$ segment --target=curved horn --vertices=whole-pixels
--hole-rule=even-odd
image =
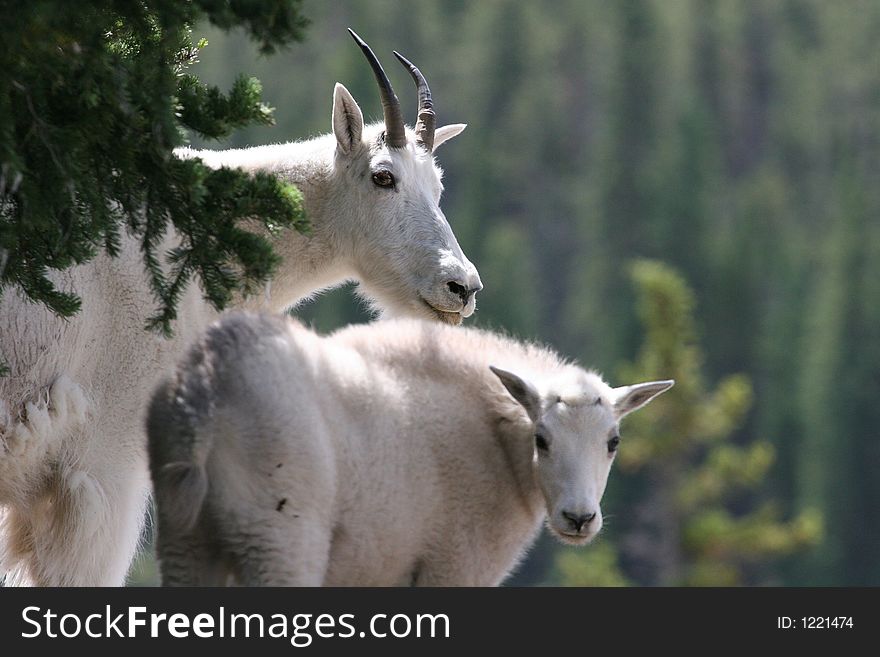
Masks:
[[[349,27],[349,32],[366,57],[373,71],[379,86],[384,115],[385,129],[385,139],[388,147],[401,148],[406,145],[406,139],[403,116],[399,101],[395,94],[388,78],[378,60],[369,46]]]
[[[432,96],[426,80],[418,68],[398,52],[394,50],[394,55],[409,71],[417,87],[419,99],[418,116],[415,130],[418,136],[417,142],[425,147],[429,153],[433,150],[436,117],[433,108]]]

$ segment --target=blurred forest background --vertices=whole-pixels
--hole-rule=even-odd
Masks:
[[[287,141],[329,131],[333,83],[342,82],[352,91],[370,120],[382,115],[370,69],[344,29],[351,26],[369,42],[382,60],[412,123],[417,105],[412,82],[390,54],[396,48],[417,64],[431,83],[439,123],[468,122],[468,130],[437,153],[446,174],[443,209],[485,285],[473,323],[548,343],[615,382],[676,377],[677,387],[623,425],[621,452],[602,505],[609,521],[599,541],[584,549],[563,548],[545,535],[508,584],[660,585],[671,584],[880,585],[880,210],[880,3],[809,0],[546,1],[387,0],[310,2],[302,8],[311,22],[304,43],[262,59],[244,35],[195,26],[194,37],[209,40],[193,73],[226,89],[240,71],[260,78],[278,125],[243,130],[228,141],[196,144],[214,148]],[[345,288],[295,312],[321,330],[368,319]],[[142,557],[132,581],[150,582],[155,569]]]

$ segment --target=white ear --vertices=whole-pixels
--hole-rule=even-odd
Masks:
[[[510,394],[525,410],[533,422],[537,422],[540,418],[541,412],[541,403],[540,396],[533,386],[515,374],[490,365],[490,369],[500,380]]]
[[[364,123],[362,112],[358,105],[348,90],[342,84],[338,83],[334,87],[332,122],[332,127],[340,150],[344,153],[349,153],[354,148],[361,143]]]
[[[645,405],[655,397],[673,386],[675,380],[663,380],[613,388],[613,400],[615,416],[619,419]]]
[[[467,124],[449,124],[436,129],[435,132],[433,146],[433,150],[436,150],[440,145],[461,133],[467,126]]]

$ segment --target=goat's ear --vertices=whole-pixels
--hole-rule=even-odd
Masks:
[[[525,410],[532,421],[537,423],[540,418],[541,412],[541,403],[540,396],[533,386],[515,374],[490,365],[491,371],[497,376],[510,394]]]
[[[449,124],[436,129],[435,132],[433,146],[433,150],[436,150],[440,145],[461,133],[467,126],[467,124]]]
[[[617,418],[619,419],[645,405],[655,397],[674,386],[674,380],[663,380],[643,383],[613,388],[614,411]]]
[[[332,120],[332,127],[339,149],[344,153],[348,153],[361,143],[364,123],[362,111],[348,90],[342,84],[337,83],[334,90]]]

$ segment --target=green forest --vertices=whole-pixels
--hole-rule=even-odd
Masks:
[[[413,124],[417,99],[408,73],[394,62],[393,49],[415,62],[430,82],[439,124],[466,122],[469,128],[436,155],[445,173],[442,209],[484,285],[469,323],[543,343],[603,374],[610,383],[675,378],[675,388],[623,425],[620,452],[603,501],[605,529],[593,544],[576,550],[543,535],[507,584],[594,586],[880,586],[880,369],[880,3],[864,1],[778,0],[406,0],[310,0],[251,11],[251,3],[155,2],[168,26],[141,21],[138,8],[106,34],[93,33],[91,77],[73,79],[63,54],[80,46],[11,28],[23,46],[0,44],[7,71],[2,73],[0,190],[14,200],[0,205],[0,286],[13,283],[64,316],[77,312],[79,300],[57,292],[43,275],[118,247],[117,210],[144,241],[144,256],[161,309],[153,324],[172,331],[175,303],[189,276],[198,276],[212,304],[221,308],[235,289],[264,283],[277,260],[266,244],[236,226],[236,219],[258,215],[268,224],[307,231],[296,190],[268,175],[220,174],[169,156],[183,127],[192,146],[215,149],[291,141],[330,131],[334,83],[343,82],[372,121],[383,115],[372,72],[345,29],[356,29],[381,59]],[[372,319],[348,287],[325,295],[292,313],[321,332]],[[189,248],[175,278],[163,279],[152,250],[169,217]],[[76,109],[89,129],[51,135],[40,102],[68,94],[56,118]],[[130,576],[130,584],[156,584],[156,568],[148,543]],[[64,32],[49,3],[16,15]],[[241,281],[216,263],[224,257],[240,264]],[[107,16],[79,15],[77,31]],[[127,66],[125,89],[110,60]],[[19,81],[21,71],[35,74],[31,88]],[[41,176],[28,175],[24,163],[38,163]],[[175,28],[199,18],[190,34]],[[13,152],[13,136],[31,150]],[[47,98],[30,95],[43,83]]]
[[[271,57],[260,57],[245,35],[198,27],[193,34],[209,41],[193,71],[208,82],[227,86],[240,71],[260,78],[278,125],[243,129],[227,141],[195,143],[214,148],[294,140],[329,130],[333,83],[345,83],[372,120],[382,118],[374,82],[345,28],[354,27],[388,63],[396,48],[419,66],[430,81],[440,122],[468,122],[468,130],[437,156],[445,171],[443,209],[485,284],[473,322],[546,343],[613,379],[675,377],[680,384],[640,417],[624,422],[621,456],[603,505],[610,520],[598,542],[584,549],[563,549],[545,536],[509,584],[609,584],[880,585],[880,480],[872,473],[880,459],[880,220],[880,7],[869,2],[675,0],[671,2],[557,0],[545,2],[385,1],[304,4],[310,22],[305,41]],[[322,330],[366,319],[349,290],[341,290],[295,312]],[[405,72],[386,62],[389,74],[414,122],[415,107]]]

